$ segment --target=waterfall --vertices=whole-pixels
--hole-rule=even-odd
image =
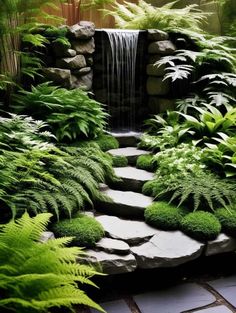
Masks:
[[[133,30],[104,29],[109,39],[110,47],[107,51],[103,51],[104,56],[104,60],[106,60],[106,69],[107,73],[106,77],[106,81],[108,97],[108,103],[109,113],[116,116],[116,127],[120,130],[135,130],[135,84],[136,74],[135,76],[137,50],[139,31]]]

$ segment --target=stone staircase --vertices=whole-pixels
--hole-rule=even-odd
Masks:
[[[153,202],[153,198],[146,196],[141,193],[142,187],[145,182],[153,178],[153,173],[138,169],[135,166],[138,156],[150,153],[137,148],[137,135],[132,133],[127,135],[121,134],[115,136],[120,141],[122,148],[110,150],[109,153],[116,156],[127,156],[129,165],[122,168],[119,167],[114,169],[116,174],[120,179],[120,181],[106,185],[101,185],[101,189],[104,194],[111,198],[112,202],[105,201],[100,201],[96,206],[95,218],[101,223],[105,231],[106,237],[99,241],[94,249],[87,250],[87,259],[90,263],[95,263],[99,262],[102,267],[104,272],[108,274],[117,274],[134,271],[137,268],[150,268],[173,267],[195,259],[204,254],[205,256],[232,251],[236,249],[236,240],[223,234],[213,241],[205,243],[199,242],[187,236],[180,231],[162,231],[147,225],[144,221],[144,209]]]

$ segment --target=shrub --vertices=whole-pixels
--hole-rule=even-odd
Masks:
[[[99,306],[95,303],[81,290],[77,288],[78,282],[82,287],[82,284],[94,285],[90,279],[94,275],[98,273],[89,266],[79,264],[77,260],[78,256],[83,254],[80,248],[76,247],[66,247],[66,244],[70,243],[72,238],[65,238],[51,239],[44,243],[39,242],[42,233],[46,228],[51,214],[46,213],[40,214],[31,219],[26,212],[21,218],[4,225],[0,229],[0,290],[1,294],[0,301],[0,311],[6,313],[10,312],[27,313],[55,312],[54,310],[60,307],[65,310],[66,308],[72,311],[73,305],[80,304],[88,305],[104,312]]]
[[[98,241],[104,236],[104,231],[100,223],[93,218],[85,215],[81,215],[75,218],[62,220],[54,224],[52,228],[56,235],[60,237],[63,236],[69,236],[74,237],[73,244],[83,247],[93,247],[96,243]]]
[[[208,240],[214,240],[219,234],[221,230],[221,226],[219,220],[211,213],[209,212],[199,211],[197,212],[193,212],[186,215],[181,221],[181,227],[182,231],[191,237],[197,240],[203,241]]]
[[[236,237],[236,211],[231,210],[224,208],[222,208],[215,211],[215,215],[221,223],[223,232],[224,232],[229,235]]]
[[[128,160],[126,156],[112,156],[112,163],[113,167],[124,167],[128,166]]]
[[[145,218],[145,221],[149,224],[160,229],[167,230],[174,230],[179,228],[182,217],[187,213],[184,209],[180,208],[178,208],[165,202],[155,202],[148,207],[147,207],[144,214]]]
[[[107,151],[111,149],[115,149],[119,148],[119,144],[116,138],[110,135],[101,135],[94,141],[98,144],[102,151]]]
[[[142,155],[140,156],[139,156],[137,160],[136,165],[137,168],[149,171],[154,171],[155,166],[154,165],[152,161],[153,161],[153,156],[151,155]]]

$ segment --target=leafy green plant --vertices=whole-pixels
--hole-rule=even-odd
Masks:
[[[184,215],[187,214],[187,211],[183,209],[169,204],[165,202],[155,202],[145,209],[145,211],[144,215],[146,223],[163,230],[174,230],[179,229],[180,225],[180,223]]]
[[[211,240],[212,240],[216,239],[219,234],[221,230],[221,225],[217,218],[211,213],[202,211],[197,211],[199,212],[195,212],[187,214],[181,221],[181,230],[188,235],[193,238],[200,241]]]
[[[100,135],[95,141],[98,145],[102,151],[107,151],[111,149],[115,149],[119,148],[119,143],[117,139],[113,136],[111,135],[107,135],[103,134],[105,135]]]
[[[52,225],[52,229],[56,236],[66,236],[73,237],[72,244],[77,245],[81,247],[91,247],[95,246],[96,242],[100,240],[104,235],[104,231],[101,225],[95,218],[88,216],[80,214],[79,216],[71,219],[66,220],[62,220]]]
[[[229,208],[228,209],[224,208],[221,208],[215,211],[215,215],[218,219],[220,222],[222,226],[222,231],[231,236],[236,237],[236,211]]]
[[[32,87],[32,91],[22,91],[21,94],[15,97],[16,103],[14,107],[18,112],[24,112],[36,118],[40,118],[44,116],[45,121],[51,126],[52,130],[60,142],[65,140],[74,141],[82,137],[95,138],[102,133],[106,123],[107,114],[101,104],[92,99],[90,99],[87,93],[79,89],[69,90],[62,88],[51,86],[48,82],[39,85],[36,87]]]
[[[91,280],[92,276],[98,274],[94,269],[88,266],[79,264],[77,260],[78,255],[84,255],[79,247],[65,247],[71,242],[72,238],[68,237],[55,239],[51,239],[45,243],[38,242],[42,233],[46,228],[51,214],[46,213],[40,214],[31,219],[26,212],[20,219],[1,226],[0,233],[0,288],[1,292],[0,307],[5,313],[14,311],[20,313],[48,312],[58,307],[63,308],[65,312],[73,311],[73,305],[78,304],[82,304],[90,306],[100,311],[104,312],[104,310],[87,296],[82,290],[77,287],[78,282],[81,286],[85,284],[96,286]]]
[[[153,172],[155,168],[155,167],[153,163],[153,155],[143,155],[139,156],[136,162],[136,166],[137,168]]]

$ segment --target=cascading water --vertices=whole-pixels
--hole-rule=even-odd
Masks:
[[[109,112],[112,116],[115,112],[116,120],[116,128],[120,130],[135,130],[135,91],[136,69],[136,64],[137,48],[139,35],[139,31],[131,30],[104,29],[109,39],[110,46],[110,50],[105,47],[103,49],[103,60],[106,64],[106,69],[107,101]]]

